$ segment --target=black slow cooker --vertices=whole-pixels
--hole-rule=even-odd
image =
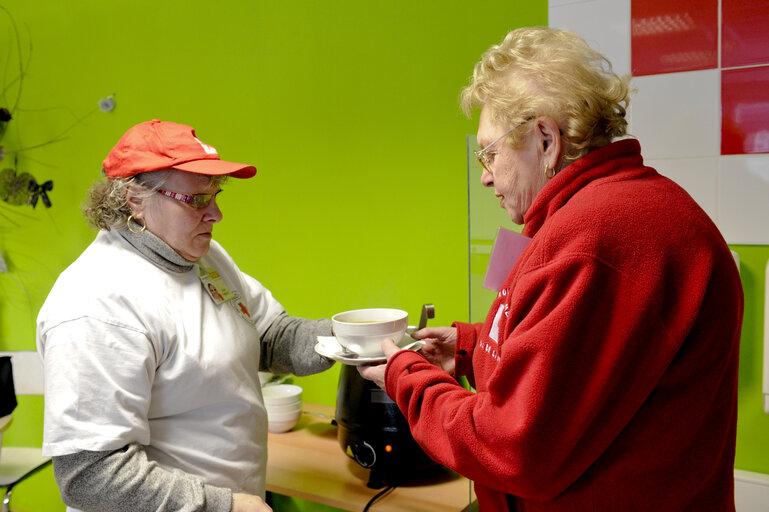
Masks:
[[[387,486],[399,486],[424,476],[426,469],[441,467],[426,455],[413,438],[406,420],[393,400],[382,390],[372,382],[362,378],[354,366],[343,365],[340,371],[335,417],[338,428],[338,440],[343,451],[361,466],[370,469],[368,487],[377,489]]]

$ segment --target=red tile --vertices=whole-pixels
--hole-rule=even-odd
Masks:
[[[762,64],[769,64],[769,0],[722,0],[722,67],[729,67]]]
[[[718,64],[718,0],[631,0],[631,62],[632,74],[636,76],[716,68]]]
[[[727,70],[722,71],[722,86],[721,90],[722,112],[722,131],[721,154],[769,153],[769,66],[758,67]]]

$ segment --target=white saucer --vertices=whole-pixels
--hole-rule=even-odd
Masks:
[[[314,348],[317,353],[323,356],[344,364],[355,366],[385,362],[386,358],[384,354],[379,354],[372,356],[360,356],[350,353],[344,349],[333,336],[317,336],[318,342]],[[413,339],[409,335],[405,335],[398,343],[398,346],[402,348],[413,348],[417,350],[423,345],[423,341]]]

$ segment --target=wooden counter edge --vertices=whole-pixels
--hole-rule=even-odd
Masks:
[[[366,486],[369,471],[361,467],[344,453],[336,438],[336,426],[331,424],[335,412],[332,406],[304,403],[304,412],[300,421],[291,431],[284,433],[269,433],[268,438],[267,491],[350,511],[360,511],[382,489],[371,489]],[[447,474],[453,474],[455,478],[433,484],[396,487],[391,493],[376,502],[369,510],[381,512],[446,512],[467,510],[470,499],[476,499],[467,479],[446,470]]]

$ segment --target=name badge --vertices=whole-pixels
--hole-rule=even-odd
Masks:
[[[212,268],[199,265],[198,268],[198,275],[205,290],[217,305],[235,299],[235,295],[228,289],[218,272]]]
[[[236,290],[231,291],[225,284],[218,272],[214,268],[201,265],[198,261],[198,276],[204,288],[213,301],[217,305],[227,302],[239,316],[248,322],[251,327],[255,328],[248,309],[245,303]]]

